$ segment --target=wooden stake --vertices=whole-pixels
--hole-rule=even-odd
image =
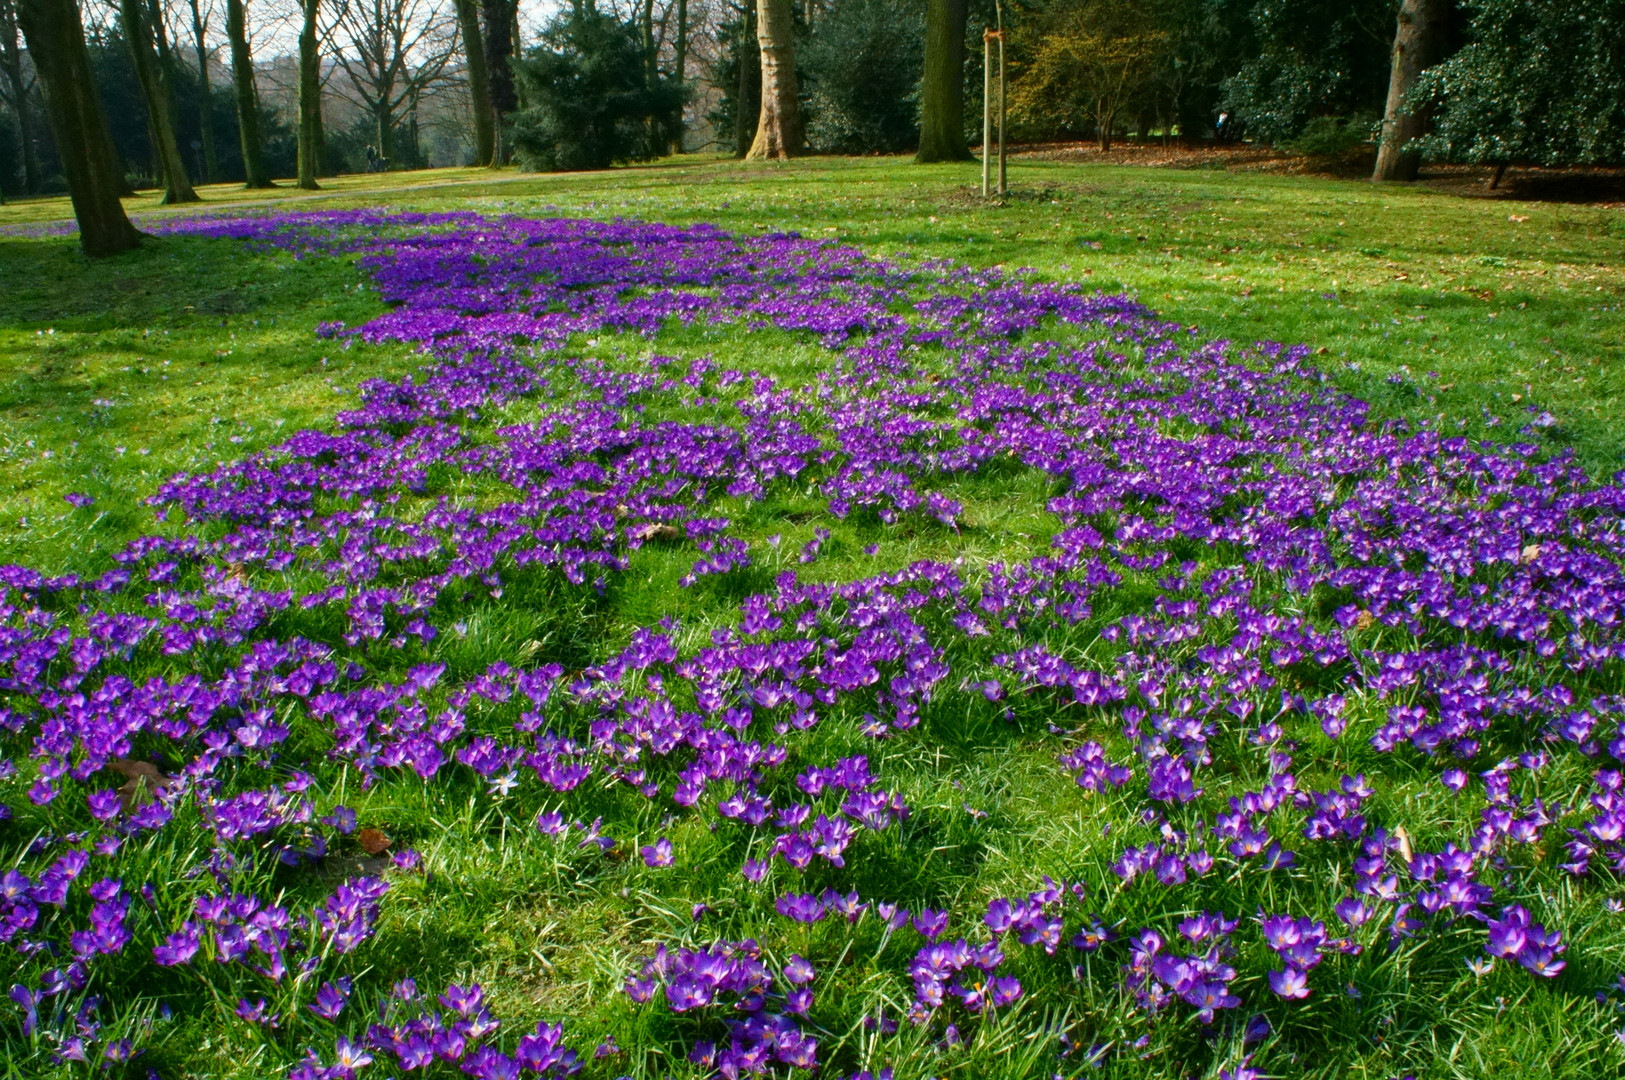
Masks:
[[[1002,25],[999,29],[999,195],[1003,195],[1006,190],[1004,186],[1004,29]]]

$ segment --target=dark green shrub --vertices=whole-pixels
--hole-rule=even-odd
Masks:
[[[535,171],[563,171],[605,168],[615,163],[648,160],[664,154],[682,102],[681,88],[651,71],[637,27],[597,8],[595,0],[577,0],[553,18],[542,32],[542,43],[513,65],[523,108],[512,117],[512,141],[521,167]]]
[[[918,140],[918,89],[923,67],[924,5],[916,0],[845,0],[830,7],[816,23],[802,60],[809,86],[809,140],[816,149],[846,153],[895,152],[912,148]]]

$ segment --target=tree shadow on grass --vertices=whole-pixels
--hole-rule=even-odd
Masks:
[[[322,312],[323,317],[361,316],[361,307],[374,312],[376,303],[342,287],[358,277],[352,264],[340,259],[303,260],[296,269],[283,265],[286,255],[246,252],[238,241],[224,238],[166,236],[150,238],[137,250],[100,261],[85,259],[72,239],[0,239],[0,291],[8,300],[0,312],[0,327],[30,328],[37,324],[80,331],[173,324],[270,311],[292,311],[316,305],[338,304],[356,311]]]

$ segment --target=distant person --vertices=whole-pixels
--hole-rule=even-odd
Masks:
[[[378,159],[377,153],[373,145],[368,144],[365,149],[365,153],[367,164],[366,171],[369,173],[376,172]]]
[[[1223,110],[1219,113],[1215,128],[1215,136],[1217,141],[1222,144],[1228,144],[1234,142],[1238,136],[1240,126],[1233,113],[1227,110]]]

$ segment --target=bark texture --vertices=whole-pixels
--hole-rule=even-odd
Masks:
[[[930,0],[927,13],[924,67],[921,90],[920,135],[916,161],[922,163],[969,160],[971,156],[964,131],[963,102],[964,44],[969,0]]]
[[[510,64],[514,41],[512,28],[517,6],[509,0],[482,0],[485,29],[485,50],[494,132],[493,166],[504,164],[508,151],[505,134],[505,116],[516,109],[518,102]]]
[[[142,237],[129,220],[118,198],[123,186],[121,168],[109,138],[107,125],[95,87],[76,0],[30,0],[18,10],[18,20],[45,94],[47,116],[59,151],[85,254],[95,257],[111,255],[137,247]]]
[[[761,100],[755,137],[747,155],[748,159],[783,160],[799,154],[802,148],[803,136],[799,108],[793,37],[793,14],[791,0],[757,0],[757,39],[761,54]]]
[[[247,38],[245,0],[227,0],[227,34],[230,42],[235,99],[245,176],[245,187],[253,189],[274,187],[264,167],[258,120],[258,101],[254,78],[253,63]]]
[[[748,44],[756,40],[756,7],[748,0],[743,6],[739,50],[738,81],[734,120],[734,134],[735,156],[742,159],[747,154],[755,134],[754,121],[759,112],[760,102],[761,67],[758,56],[751,62],[744,62],[749,53]]]
[[[460,32],[464,47],[474,131],[474,165],[487,166],[493,163],[494,151],[494,134],[489,75],[477,0],[456,0]]]
[[[317,179],[322,156],[320,111],[321,101],[320,59],[317,26],[320,0],[300,0],[302,20],[298,42],[299,56],[297,155],[297,187],[307,190],[319,190]]]
[[[1373,179],[1380,181],[1407,181],[1417,179],[1421,155],[1404,147],[1408,141],[1425,133],[1429,117],[1407,111],[1406,99],[1424,69],[1439,60],[1445,37],[1451,0],[1403,0],[1398,16],[1392,55],[1390,82],[1382,128],[1382,137]]]
[[[168,86],[160,71],[160,58],[155,49],[155,28],[144,0],[120,0],[120,12],[137,79],[141,86],[151,127],[155,137],[154,149],[160,160],[166,188],[162,204],[172,204],[200,201],[192,186],[176,138]]]

